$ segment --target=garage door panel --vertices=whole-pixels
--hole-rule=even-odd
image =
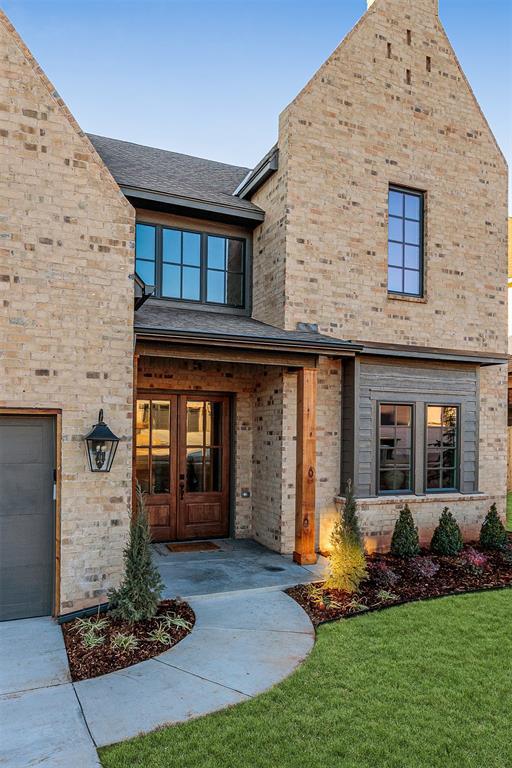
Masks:
[[[52,500],[52,472],[48,464],[30,464],[24,465],[20,463],[15,465],[9,464],[0,465],[2,469],[0,480],[0,514],[33,515],[39,513],[46,514],[46,504]]]
[[[10,424],[0,424],[0,465],[9,464],[46,463],[45,444],[46,429],[44,424],[36,424],[28,425],[8,423]],[[36,417],[21,417],[25,418],[38,418]]]
[[[31,566],[30,571],[25,565],[0,567],[0,582],[2,586],[2,608],[7,618],[27,618],[36,616],[47,615],[51,612],[51,603],[48,599],[52,589],[52,581],[49,577],[47,564],[45,563],[40,566]],[[36,579],[41,587],[34,592],[34,583]]]
[[[53,478],[55,459],[54,423],[52,417],[28,416],[0,416],[0,619],[5,620],[51,614],[54,564],[55,506],[53,499]]]

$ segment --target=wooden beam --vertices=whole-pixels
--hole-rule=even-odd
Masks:
[[[132,515],[136,507],[136,429],[137,407],[137,386],[138,376],[139,356],[135,351],[133,358],[133,376],[132,399],[132,492],[131,509]]]
[[[294,561],[300,564],[311,564],[317,562],[317,556],[315,550],[315,511],[316,489],[316,412],[317,390],[317,369],[304,368],[299,370],[297,384],[297,429],[296,452],[296,508]]]
[[[209,347],[205,345],[175,345],[141,340],[137,340],[136,351],[138,355],[149,357],[163,357],[171,359],[186,359],[219,362],[227,362],[283,366],[296,368],[305,366],[313,368],[317,365],[317,356],[312,354],[299,353],[283,351],[278,352],[217,347]]]

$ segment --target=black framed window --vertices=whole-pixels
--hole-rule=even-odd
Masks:
[[[150,225],[136,224],[136,266],[135,268],[137,273],[147,285],[156,285],[156,228]]]
[[[380,403],[379,409],[378,458],[378,492],[382,494],[389,493],[403,493],[412,492],[413,482],[413,406],[408,404],[398,404]]]
[[[388,292],[414,296],[422,296],[423,292],[423,220],[424,198],[423,193],[390,186],[388,200]]]
[[[240,308],[245,306],[246,239],[142,223],[136,223],[136,271],[145,282],[155,286],[155,295],[160,298],[166,298],[189,302],[198,302]]]
[[[459,466],[459,411],[457,406],[428,405],[426,430],[427,434],[426,444],[426,491],[458,490]]]

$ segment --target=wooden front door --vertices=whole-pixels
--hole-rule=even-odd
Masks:
[[[156,395],[138,396],[136,412],[136,477],[146,495],[146,502],[153,538],[156,541],[195,539],[229,535],[229,398],[225,396],[182,394]]]

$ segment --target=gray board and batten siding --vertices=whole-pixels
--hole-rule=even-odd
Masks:
[[[352,478],[356,495],[360,498],[375,497],[377,493],[378,403],[405,403],[413,405],[414,475],[414,493],[422,496],[425,492],[425,480],[426,408],[427,404],[457,406],[459,410],[459,438],[460,462],[459,490],[463,493],[478,492],[479,365],[475,364],[440,364],[418,361],[404,362],[382,358],[366,359],[356,358],[344,361],[342,401],[342,431],[341,492],[343,493],[347,480]]]

